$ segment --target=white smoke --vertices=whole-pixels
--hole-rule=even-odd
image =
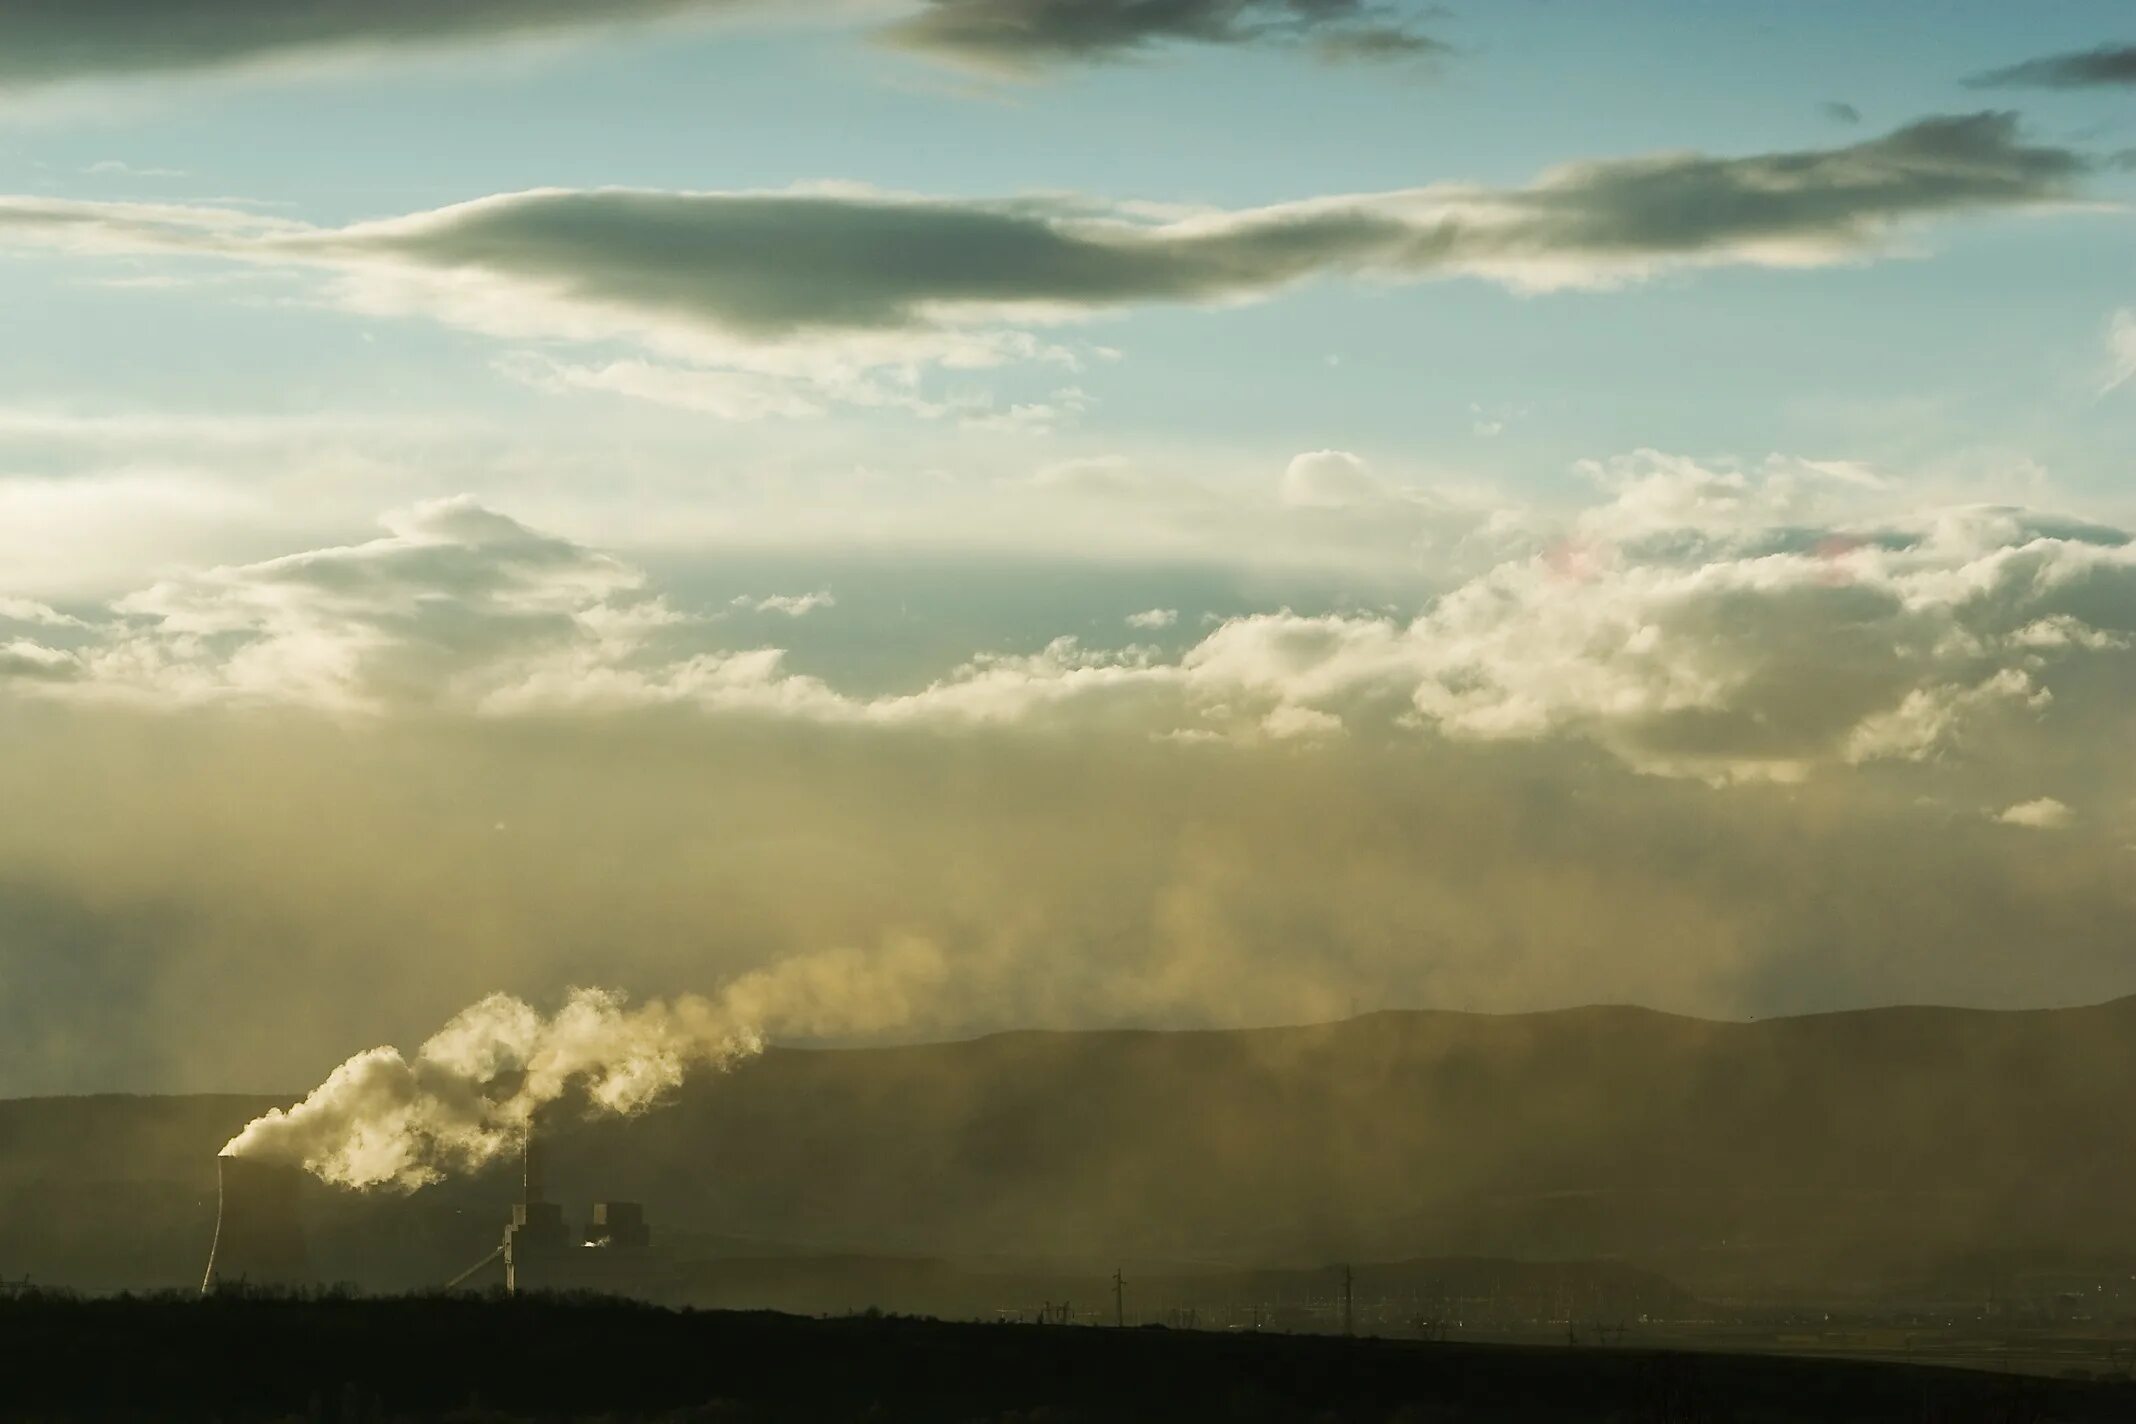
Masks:
[[[910,1020],[923,990],[943,977],[943,962],[932,944],[906,940],[872,956],[842,950],[801,958],[739,978],[717,997],[689,996],[631,1006],[619,992],[577,988],[551,1017],[508,994],[494,994],[463,1010],[418,1049],[412,1060],[388,1045],[351,1056],[298,1105],[259,1116],[225,1146],[223,1154],[295,1164],[328,1182],[354,1188],[393,1187],[409,1191],[517,1149],[538,1112],[568,1095],[595,1113],[629,1115],[650,1107],[695,1069],[721,1070],[761,1051],[768,1031],[820,1034],[877,1030]]]

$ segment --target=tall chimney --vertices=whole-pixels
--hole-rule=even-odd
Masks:
[[[523,1164],[522,1201],[525,1205],[545,1201],[546,1149],[537,1127],[531,1123],[527,1129],[523,1146]]]
[[[218,1157],[219,1207],[216,1232],[201,1292],[207,1294],[222,1286],[300,1286],[314,1283],[298,1205],[298,1194],[305,1176],[299,1167],[225,1155]]]

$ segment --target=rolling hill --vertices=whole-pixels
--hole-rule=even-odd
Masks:
[[[573,1124],[555,1142],[551,1183],[576,1212],[592,1198],[641,1199],[662,1236],[713,1256],[858,1253],[1004,1263],[1106,1261],[1270,1267],[1450,1256],[1619,1260],[1657,1271],[1707,1297],[1791,1288],[1828,1295],[1922,1281],[1970,1291],[2017,1263],[2136,1258],[2136,999],[2092,1007],[2014,1013],[1908,1007],[1746,1023],[1706,1022],[1622,1007],[1507,1016],[1399,1012],[1317,1026],[1213,1032],[1012,1033],[952,1044],[841,1050],[776,1049],[636,1120]],[[213,1221],[213,1153],[238,1125],[279,1097],[41,1099],[0,1102],[0,1274],[88,1284],[173,1284],[196,1280]],[[320,1250],[383,1286],[437,1279],[492,1245],[511,1186],[504,1168],[403,1198],[318,1193],[313,1217]]]

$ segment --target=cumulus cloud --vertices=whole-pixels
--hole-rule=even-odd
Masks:
[[[83,627],[82,620],[54,609],[48,605],[38,601],[0,595],[0,623],[9,622],[50,627]]]
[[[740,596],[732,600],[732,606],[762,613],[775,613],[796,618],[803,617],[817,610],[834,607],[837,601],[834,595],[826,589],[800,595],[772,595],[759,598]]]
[[[1165,43],[1228,45],[1255,43],[1305,43],[1327,59],[1381,60],[1443,54],[1447,47],[1420,28],[1423,19],[1435,16],[1436,8],[1375,0],[1033,0],[925,0],[920,12],[887,28],[884,35],[893,44],[989,70],[1022,73],[1060,64],[1121,59]]]
[[[1128,615],[1125,620],[1127,626],[1140,630],[1156,631],[1173,627],[1178,622],[1178,610],[1169,608],[1155,608]]]
[[[95,678],[121,689],[157,689],[179,699],[293,701],[346,712],[474,698],[495,669],[543,659],[590,659],[640,644],[677,616],[643,590],[643,575],[612,558],[536,532],[463,498],[427,503],[387,517],[387,536],[362,544],[318,550],[249,565],[217,568],[156,584],[117,602],[103,641],[86,653]]]
[[[266,0],[18,0],[0,11],[0,90],[40,87],[80,80],[232,69],[443,45],[471,45],[507,38],[584,33],[650,22],[710,17],[734,10],[742,0],[563,0],[320,0],[299,4]]]
[[[1338,449],[1302,453],[1291,460],[1280,481],[1279,496],[1283,504],[1296,508],[1345,509],[1384,503],[1399,497],[1392,487],[1375,475],[1360,457]]]
[[[425,317],[498,336],[572,342],[631,342],[693,369],[529,363],[520,375],[558,389],[596,388],[745,416],[827,400],[896,404],[921,369],[974,370],[1014,361],[1076,362],[1076,355],[1038,340],[1029,329],[1159,303],[1209,304],[1263,299],[1314,277],[1409,281],[1469,275],[1528,291],[1611,286],[1694,265],[1814,266],[1877,256],[1897,227],[1937,217],[2044,207],[2071,198],[2089,162],[2072,150],[2022,142],[2013,115],[1987,113],[1927,119],[1848,147],[1733,157],[1675,154],[1565,164],[1515,189],[1452,184],[1222,211],[1169,209],[1056,196],[990,201],[938,199],[846,187],[765,192],[527,191],[331,230],[235,210],[0,197],[0,246],[205,258],[315,270],[327,276],[329,300],[361,313]],[[789,398],[761,381],[738,382],[701,372],[739,372],[804,387]]]
[[[1799,780],[1821,767],[1926,763],[2093,715],[2125,684],[2136,627],[2136,541],[2114,527],[2014,508],[1966,506],[1836,518],[1889,497],[1876,475],[1844,462],[1775,461],[1741,470],[1648,453],[1596,465],[1602,496],[1559,537],[1506,557],[1409,616],[1279,610],[1225,619],[1175,658],[1144,647],[1102,651],[1062,637],[1031,653],[985,653],[915,689],[862,694],[790,668],[781,648],[722,646],[717,620],[676,609],[627,564],[461,500],[392,515],[382,539],[169,580],[122,600],[73,652],[46,695],[288,703],[365,716],[418,707],[482,716],[663,707],[813,723],[942,729],[1072,727],[1251,741],[1358,730],[1469,742],[1584,742],[1643,772],[1716,781]],[[17,662],[60,667],[49,653],[17,653]]]
[[[0,684],[12,679],[24,681],[56,682],[72,680],[79,671],[79,665],[73,654],[26,639],[16,639],[0,644]]]
[[[2069,806],[2050,796],[2010,805],[1996,819],[2004,824],[2037,829],[2065,829],[2073,823],[2074,814]]]
[[[2136,84],[2136,45],[2103,44],[2092,49],[2044,56],[1971,76],[1966,83],[1977,88],[2026,87],[2062,89]]]

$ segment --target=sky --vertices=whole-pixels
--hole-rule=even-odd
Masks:
[[[1607,1001],[1734,1018],[1898,1002],[2045,1006],[2133,993],[2131,695],[2136,686],[2135,36],[2113,3],[1715,6],[1669,0],[1433,6],[1400,0],[471,0],[449,7],[408,0],[29,0],[0,19],[0,806],[0,1093],[286,1087],[498,990],[553,1004],[575,985],[672,996],[789,962],[851,969],[838,1009],[764,1026],[805,1041],[927,1038],[1007,1028],[1296,1022],[1401,1006],[1514,1012]]]

